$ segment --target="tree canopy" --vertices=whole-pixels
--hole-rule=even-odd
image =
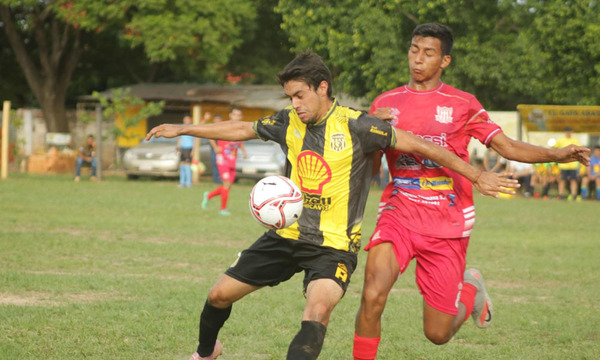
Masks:
[[[379,93],[407,82],[409,77],[406,55],[413,28],[419,23],[438,22],[451,26],[455,39],[452,64],[445,70],[444,81],[474,94],[490,109],[513,110],[518,103],[591,104],[600,102],[600,62],[598,37],[600,29],[600,6],[597,1],[579,0],[568,1],[552,0],[485,1],[415,0],[380,1],[376,0],[309,0],[305,1],[281,0],[277,9],[283,16],[283,27],[290,35],[296,51],[311,47],[324,57],[337,76],[336,85],[342,90],[354,95],[366,95],[371,100]]]
[[[95,51],[89,47],[103,34],[111,34],[115,50],[127,47],[134,49],[141,48],[149,61],[156,64],[179,60],[189,73],[197,72],[214,73],[227,63],[234,49],[240,45],[242,31],[246,22],[252,22],[257,14],[252,0],[190,0],[186,1],[158,0],[140,2],[128,0],[83,0],[79,1],[57,0],[0,0],[0,19],[7,38],[31,90],[45,114],[49,131],[68,131],[65,107],[68,88],[81,57],[87,51]],[[107,62],[115,64],[116,59],[110,59],[110,53],[96,54]]]
[[[476,95],[488,110],[512,110],[520,103],[585,105],[600,104],[600,4],[597,0],[459,0],[175,0],[133,1],[129,0],[0,0],[0,45],[4,45],[0,57],[3,74],[0,94],[23,105],[39,105],[45,113],[49,131],[69,131],[64,109],[79,95],[138,82],[231,82],[272,83],[277,72],[299,51],[312,48],[323,57],[334,73],[336,90],[371,100],[379,93],[406,83],[409,79],[406,55],[413,28],[423,22],[438,22],[451,26],[455,37],[452,63],[443,76],[445,82]],[[24,78],[31,93],[22,86]]]

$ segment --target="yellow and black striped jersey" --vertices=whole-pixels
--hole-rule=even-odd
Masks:
[[[334,99],[333,104],[324,119],[315,124],[307,125],[302,122],[295,111],[291,106],[271,116],[260,119],[254,123],[254,131],[262,140],[272,140],[279,143],[287,158],[286,175],[302,189],[304,200],[304,209],[298,221],[290,227],[275,231],[282,237],[356,253],[360,250],[361,225],[372,173],[372,152],[394,146],[396,141],[395,133],[390,124],[368,114],[340,105]]]

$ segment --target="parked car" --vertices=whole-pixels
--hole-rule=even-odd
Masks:
[[[243,142],[247,153],[247,158],[243,158],[241,151],[238,153],[238,157],[236,165],[236,178],[260,179],[266,176],[283,174],[286,160],[285,156],[279,145],[272,141],[263,141],[258,139]]]
[[[180,159],[177,150],[177,146],[178,138],[159,138],[153,137],[148,141],[144,140],[140,144],[129,149],[124,153],[123,160],[123,167],[128,178],[135,179],[141,176],[162,177],[179,177],[179,171]],[[211,174],[210,157],[210,146],[208,140],[201,138],[200,149],[200,159],[206,169],[203,174]]]

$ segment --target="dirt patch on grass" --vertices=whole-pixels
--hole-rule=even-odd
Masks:
[[[60,306],[76,303],[85,303],[112,300],[118,299],[119,297],[110,293],[98,292],[86,292],[75,294],[54,294],[39,292],[26,292],[18,294],[10,293],[0,293],[0,306],[8,305],[21,306],[43,306],[47,307]]]

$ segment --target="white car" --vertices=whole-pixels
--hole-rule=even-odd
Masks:
[[[157,138],[153,137],[148,141],[143,140],[140,144],[129,149],[124,153],[123,160],[123,167],[128,178],[135,179],[141,176],[164,177],[179,177],[179,172],[180,158],[177,149],[178,138]],[[205,166],[206,171],[202,174],[210,175],[210,146],[207,140],[202,139],[200,147],[200,160]]]
[[[263,141],[259,139],[245,141],[244,144],[248,157],[244,159],[243,153],[239,150],[236,165],[236,178],[260,179],[267,176],[274,175],[283,175],[286,161],[285,155],[278,144],[272,141]]]

